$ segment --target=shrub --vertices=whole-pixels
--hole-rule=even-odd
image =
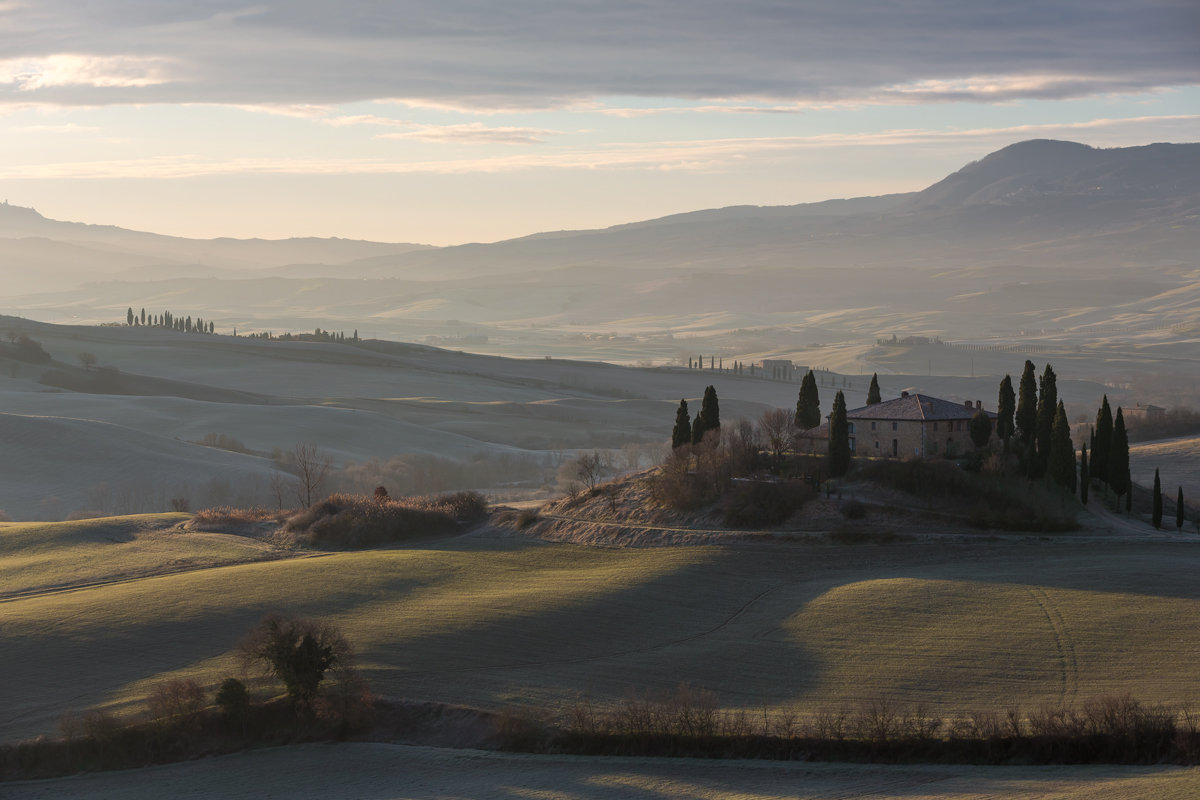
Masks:
[[[148,709],[151,720],[161,725],[185,727],[193,723],[205,706],[205,694],[202,688],[196,681],[189,679],[176,679],[155,687],[148,698]]]
[[[310,545],[327,548],[363,548],[428,536],[449,534],[460,530],[461,524],[482,518],[487,512],[486,498],[476,492],[459,492],[452,495],[396,499],[362,495],[335,494],[288,519],[285,528]]]
[[[230,677],[222,683],[215,697],[215,703],[220,709],[226,721],[235,724],[243,724],[250,710],[250,697],[247,688],[240,680]]]
[[[257,664],[282,682],[288,695],[297,706],[310,709],[327,671],[336,666],[349,669],[352,664],[352,651],[341,632],[330,623],[301,618],[291,618],[276,614],[269,614],[239,642],[237,649],[246,664]]]
[[[1073,511],[1075,506],[1043,485],[992,473],[972,474],[944,461],[934,462],[915,460],[908,462],[878,461],[863,465],[857,475],[863,479],[903,491],[916,497],[962,507],[973,527],[1028,531],[1065,531],[1077,528]]]
[[[842,502],[839,508],[842,515],[847,519],[855,520],[864,518],[867,513],[867,508],[862,502],[855,499],[852,499]]]
[[[279,512],[261,507],[249,508],[234,508],[227,505],[198,510],[194,516],[195,521],[211,524],[232,524],[265,522],[277,519]]]
[[[781,524],[802,508],[806,503],[815,498],[816,493],[814,489],[800,481],[767,482],[763,481],[738,482],[722,497],[722,515],[726,524],[737,527],[767,527]]]

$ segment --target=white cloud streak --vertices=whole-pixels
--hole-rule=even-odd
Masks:
[[[221,175],[320,175],[461,174],[504,173],[528,170],[600,170],[639,169],[695,171],[712,171],[751,158],[834,148],[963,143],[976,143],[1001,146],[1020,139],[1084,134],[1096,144],[1111,144],[1144,137],[1147,131],[1162,133],[1195,126],[1200,120],[1200,114],[1116,119],[1098,119],[1085,122],[955,130],[914,129],[788,137],[735,138],[615,144],[596,148],[475,158],[415,161],[392,161],[380,159],[322,159],[246,158],[208,160],[192,155],[166,156],[148,159],[75,162],[0,167],[0,179],[174,179]]]

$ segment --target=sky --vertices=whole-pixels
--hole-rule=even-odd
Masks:
[[[441,245],[505,239],[542,231],[601,227],[692,210],[733,205],[778,205],[918,190],[1005,145],[1031,138],[1069,139],[1100,147],[1200,140],[1200,3],[1195,0],[856,0],[852,2],[769,0],[270,0],[266,2],[129,0],[0,0],[0,201],[36,208],[48,217],[200,238],[326,236]]]

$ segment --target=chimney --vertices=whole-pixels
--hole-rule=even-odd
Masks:
[[[901,391],[901,398],[906,398],[909,396],[909,392],[905,391]]]
[[[976,400],[975,402],[975,406],[976,410],[982,410],[982,401],[980,400]]]
[[[970,400],[966,400],[965,403],[965,408],[969,410],[972,409],[972,403]]]

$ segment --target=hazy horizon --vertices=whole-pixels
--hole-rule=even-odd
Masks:
[[[50,217],[195,238],[337,237],[439,245],[494,241],[554,230],[597,228],[699,209],[737,205],[781,205],[913,191],[1011,142],[1034,138],[1068,139],[1102,147],[1200,139],[1200,59],[1195,48],[1196,7],[1180,2],[1103,7],[1075,2],[1040,4],[1001,15],[952,4],[906,3],[839,9],[817,4],[676,4],[570,6],[535,3],[504,9],[413,2],[382,10],[365,3],[342,4],[335,13],[313,4],[90,4],[0,3],[0,29],[8,34],[7,55],[0,59],[0,126],[4,150],[0,197]]]

